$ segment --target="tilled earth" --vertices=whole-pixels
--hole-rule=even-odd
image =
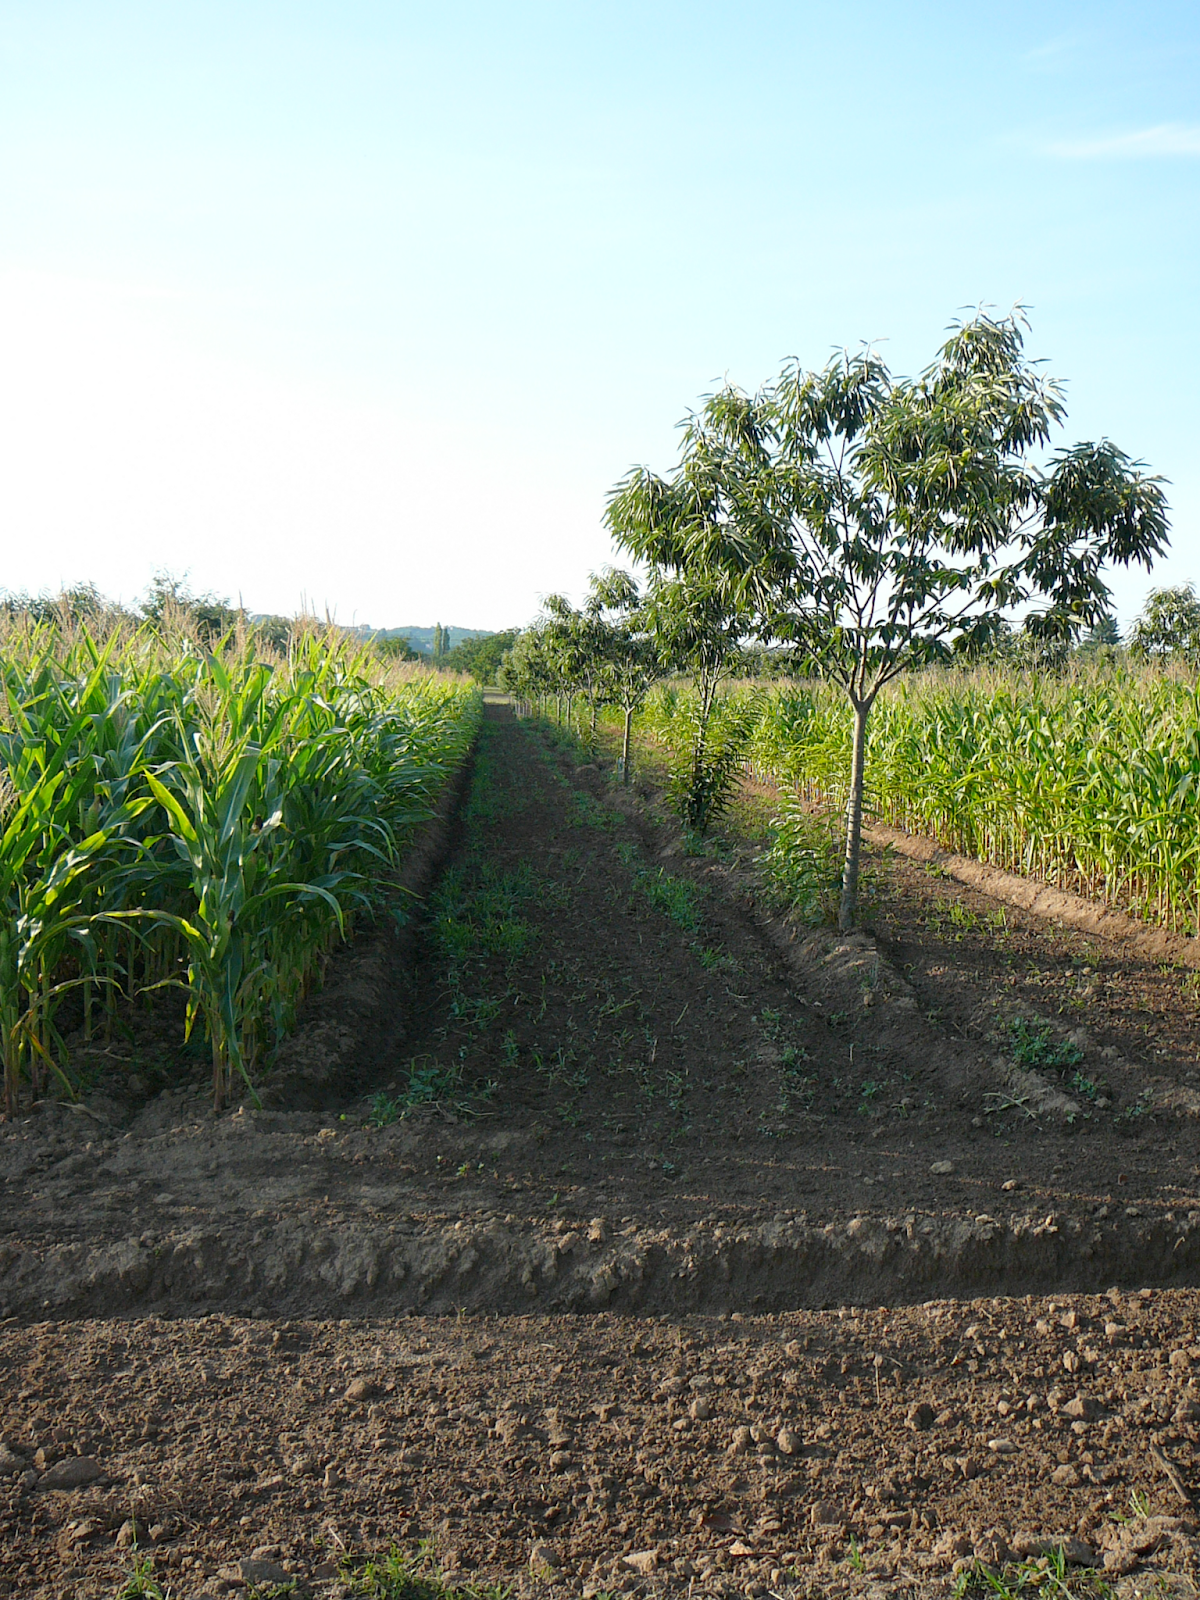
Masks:
[[[1182,1513],[1192,1469],[1189,1377],[1200,1253],[1200,1139],[1188,991],[1158,1034],[1151,1015],[1180,985],[1114,946],[1047,928],[905,863],[891,864],[874,936],[792,928],[763,902],[751,852],[734,839],[705,858],[686,857],[651,792],[622,794],[569,746],[498,717],[487,723],[454,850],[431,899],[414,969],[378,933],[339,955],[260,1110],[212,1116],[199,1083],[145,1096],[188,1062],[138,1017],[106,1051],[97,1093],[84,1110],[43,1104],[0,1128],[0,1389],[10,1593],[88,1594],[131,1556],[117,1541],[132,1518],[186,1597],[234,1580],[229,1562],[258,1559],[313,1576],[338,1553],[436,1537],[442,1564],[523,1581],[793,1587],[938,1584],[968,1549],[1027,1534],[1080,1537],[1102,1558],[1122,1515]],[[1072,1070],[1028,1070],[1012,1057],[1014,1017],[1072,1051]],[[1187,1531],[1134,1517],[1148,1559],[1190,1572]],[[49,1487],[58,1455],[94,1457],[103,1476],[77,1489]],[[1119,1000],[1132,984],[1146,1000],[1135,1026],[1123,1026]],[[356,1377],[378,1392],[344,1399]],[[1072,1300],[1118,1285],[1114,1300]]]
[[[1090,1566],[1121,1594],[1193,1595],[1200,1550],[1188,1495],[1200,1464],[1200,1332],[1195,1291],[1112,1291],[1107,1296],[938,1302],[907,1308],[631,1321],[609,1316],[314,1321],[211,1317],[8,1326],[0,1355],[5,1445],[0,1450],[0,1592],[25,1596],[110,1596],[131,1568],[134,1532],[163,1584],[189,1600],[289,1582],[322,1597],[346,1596],[363,1554],[395,1548],[420,1555],[454,1587],[500,1581],[548,1595],[627,1590],[765,1595],[942,1596],[953,1571],[976,1557],[995,1568],[1061,1548],[1080,1579]]]

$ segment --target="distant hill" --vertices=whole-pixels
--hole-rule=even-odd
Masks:
[[[423,627],[414,626],[369,630],[375,637],[382,638],[406,637],[415,649],[426,654],[431,654],[435,626]],[[465,641],[490,637],[495,630],[473,630],[450,626],[445,630],[449,636],[449,648],[453,648]]]

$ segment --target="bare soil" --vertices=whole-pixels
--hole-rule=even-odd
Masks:
[[[631,1322],[614,1316],[250,1321],[225,1316],[48,1323],[8,1328],[0,1352],[7,1452],[0,1456],[0,1588],[19,1596],[111,1596],[130,1567],[133,1530],[164,1586],[194,1600],[280,1579],[323,1597],[347,1596],[362,1556],[394,1547],[416,1552],[453,1587],[498,1580],[546,1597],[611,1592],[935,1597],[949,1593],[951,1574],[977,1557],[994,1568],[1057,1547],[1075,1564],[1068,1593],[1100,1594],[1092,1569],[1122,1595],[1194,1596],[1200,1553],[1187,1487],[1197,1480],[1198,1297],[1194,1292],[1111,1293],[1108,1297],[935,1302],[920,1307]],[[80,1460],[95,1477],[79,1488],[53,1487]]]
[[[524,1584],[926,1592],[974,1548],[1024,1532],[1086,1538],[1100,1559],[1134,1488],[1162,1515],[1187,1511],[1155,1449],[1191,1483],[1196,1432],[1189,1401],[1200,1263],[1200,1186],[1195,985],[1117,942],[1055,926],[900,858],[875,856],[870,929],[850,938],[793,925],[767,900],[755,869],[755,826],[771,797],[749,785],[740,815],[704,856],[687,856],[651,781],[624,793],[574,748],[493,708],[457,825],[445,814],[425,862],[450,858],[420,926],[365,934],[339,957],[289,1045],[264,1109],[212,1116],[198,1081],[151,1097],[154,1048],[179,1052],[138,1018],[86,1109],[41,1104],[0,1129],[0,1434],[14,1454],[0,1485],[0,1593],[102,1595],[129,1554],[114,1542],[134,1503],[182,1597],[236,1587],[233,1560],[279,1561],[319,1589],[330,1554],[438,1535],[438,1561],[459,1576],[525,1573]],[[1014,1017],[1078,1053],[1069,1069],[1030,1071],[1014,1059]],[[1178,1575],[1194,1570],[1190,1533],[1164,1524],[1135,1556]],[[87,1488],[50,1489],[42,1477],[58,1455],[95,1456],[105,1476]],[[738,1437],[742,1425],[777,1438],[786,1424],[796,1448]],[[342,1398],[356,1375],[373,1393]]]

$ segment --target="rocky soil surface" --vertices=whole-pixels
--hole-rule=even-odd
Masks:
[[[0,1388],[5,1396],[0,1463],[0,1594],[109,1597],[130,1568],[133,1536],[173,1593],[193,1600],[287,1582],[329,1600],[347,1594],[364,1553],[416,1549],[454,1587],[500,1580],[546,1596],[637,1590],[742,1595],[946,1595],[955,1572],[977,1558],[997,1567],[1062,1549],[1077,1581],[1090,1571],[1126,1594],[1193,1594],[1200,1553],[1190,1495],[1200,1464],[1200,1294],[1188,1291],[1112,1292],[1106,1296],[938,1301],[906,1309],[852,1308],[754,1318],[485,1317],[323,1321],[205,1317],[7,1326],[0,1350]]]

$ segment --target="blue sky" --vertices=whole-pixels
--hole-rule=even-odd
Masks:
[[[1106,434],[1171,480],[1173,551],[1167,563],[1113,583],[1126,622],[1151,584],[1200,580],[1196,299],[1200,237],[1200,12],[1192,5],[678,3],[615,4],[202,3],[0,2],[0,586],[33,589],[86,579],[132,599],[162,566],[261,610],[329,609],[344,621],[499,627],[529,619],[542,592],[580,590],[611,553],[601,523],[605,492],[633,461],[670,466],[677,419],[723,376],[755,388],[792,355],[819,366],[834,346],[876,339],[899,372],[925,365],[954,314],[976,303],[1030,306],[1029,349],[1069,384],[1066,441]]]

